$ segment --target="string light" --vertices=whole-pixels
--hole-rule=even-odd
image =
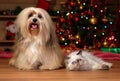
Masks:
[[[112,21],[109,22],[112,26],[113,22]]]
[[[97,29],[97,27],[94,27],[94,29]]]
[[[77,42],[76,40],[76,44],[79,44],[78,40]]]
[[[65,15],[68,16],[70,13],[69,12]]]
[[[103,33],[102,31],[102,35],[105,35],[104,31]]]
[[[97,35],[94,35],[95,38]]]
[[[86,27],[83,27],[83,29],[86,29]]]
[[[107,27],[105,24],[104,28],[106,29]]]
[[[57,14],[61,13],[59,12],[61,11],[57,10]]]
[[[81,16],[81,20],[83,17],[84,16]]]
[[[61,38],[62,41],[65,41],[65,38]]]
[[[83,3],[84,7],[86,4],[87,3]]]
[[[65,41],[65,45],[68,45],[67,41],[66,43]]]
[[[87,20],[90,18],[86,17],[86,21]]]
[[[59,32],[60,36],[62,33],[63,32]]]

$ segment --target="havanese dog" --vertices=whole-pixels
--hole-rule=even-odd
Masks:
[[[66,69],[75,71],[82,70],[108,70],[112,67],[112,63],[107,62],[103,60],[102,59],[97,57],[92,54],[92,52],[84,51],[85,50],[81,50],[79,51],[75,51],[71,52],[68,56],[67,55],[65,61]]]
[[[12,58],[10,59],[9,64],[14,66],[20,69],[25,70],[35,69],[48,70],[52,70],[60,68],[64,65],[64,55],[59,45],[56,34],[55,29],[56,31],[55,26],[51,18],[48,13],[44,9],[32,7],[27,7],[29,8],[26,8],[22,11],[20,13],[17,17],[15,23],[17,27],[17,41],[14,47],[14,54]]]

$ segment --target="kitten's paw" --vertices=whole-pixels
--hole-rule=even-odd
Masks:
[[[103,71],[104,70],[109,70],[110,68],[108,65],[104,64],[102,66]]]

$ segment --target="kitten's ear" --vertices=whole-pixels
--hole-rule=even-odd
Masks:
[[[82,50],[81,50],[75,55],[82,55]]]

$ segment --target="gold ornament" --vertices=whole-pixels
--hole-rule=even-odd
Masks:
[[[108,47],[108,42],[105,40],[103,43],[104,48],[105,47]]]
[[[101,20],[105,23],[109,21],[108,20],[105,15],[104,18]]]
[[[78,34],[74,37],[77,39],[81,38],[80,37]]]
[[[82,3],[78,0],[78,4]]]
[[[91,19],[90,17],[90,20],[89,20],[91,24],[95,24],[93,25],[97,24],[97,17],[96,19],[93,15]]]
[[[81,4],[80,6],[80,10],[82,10],[83,9],[83,5]]]

